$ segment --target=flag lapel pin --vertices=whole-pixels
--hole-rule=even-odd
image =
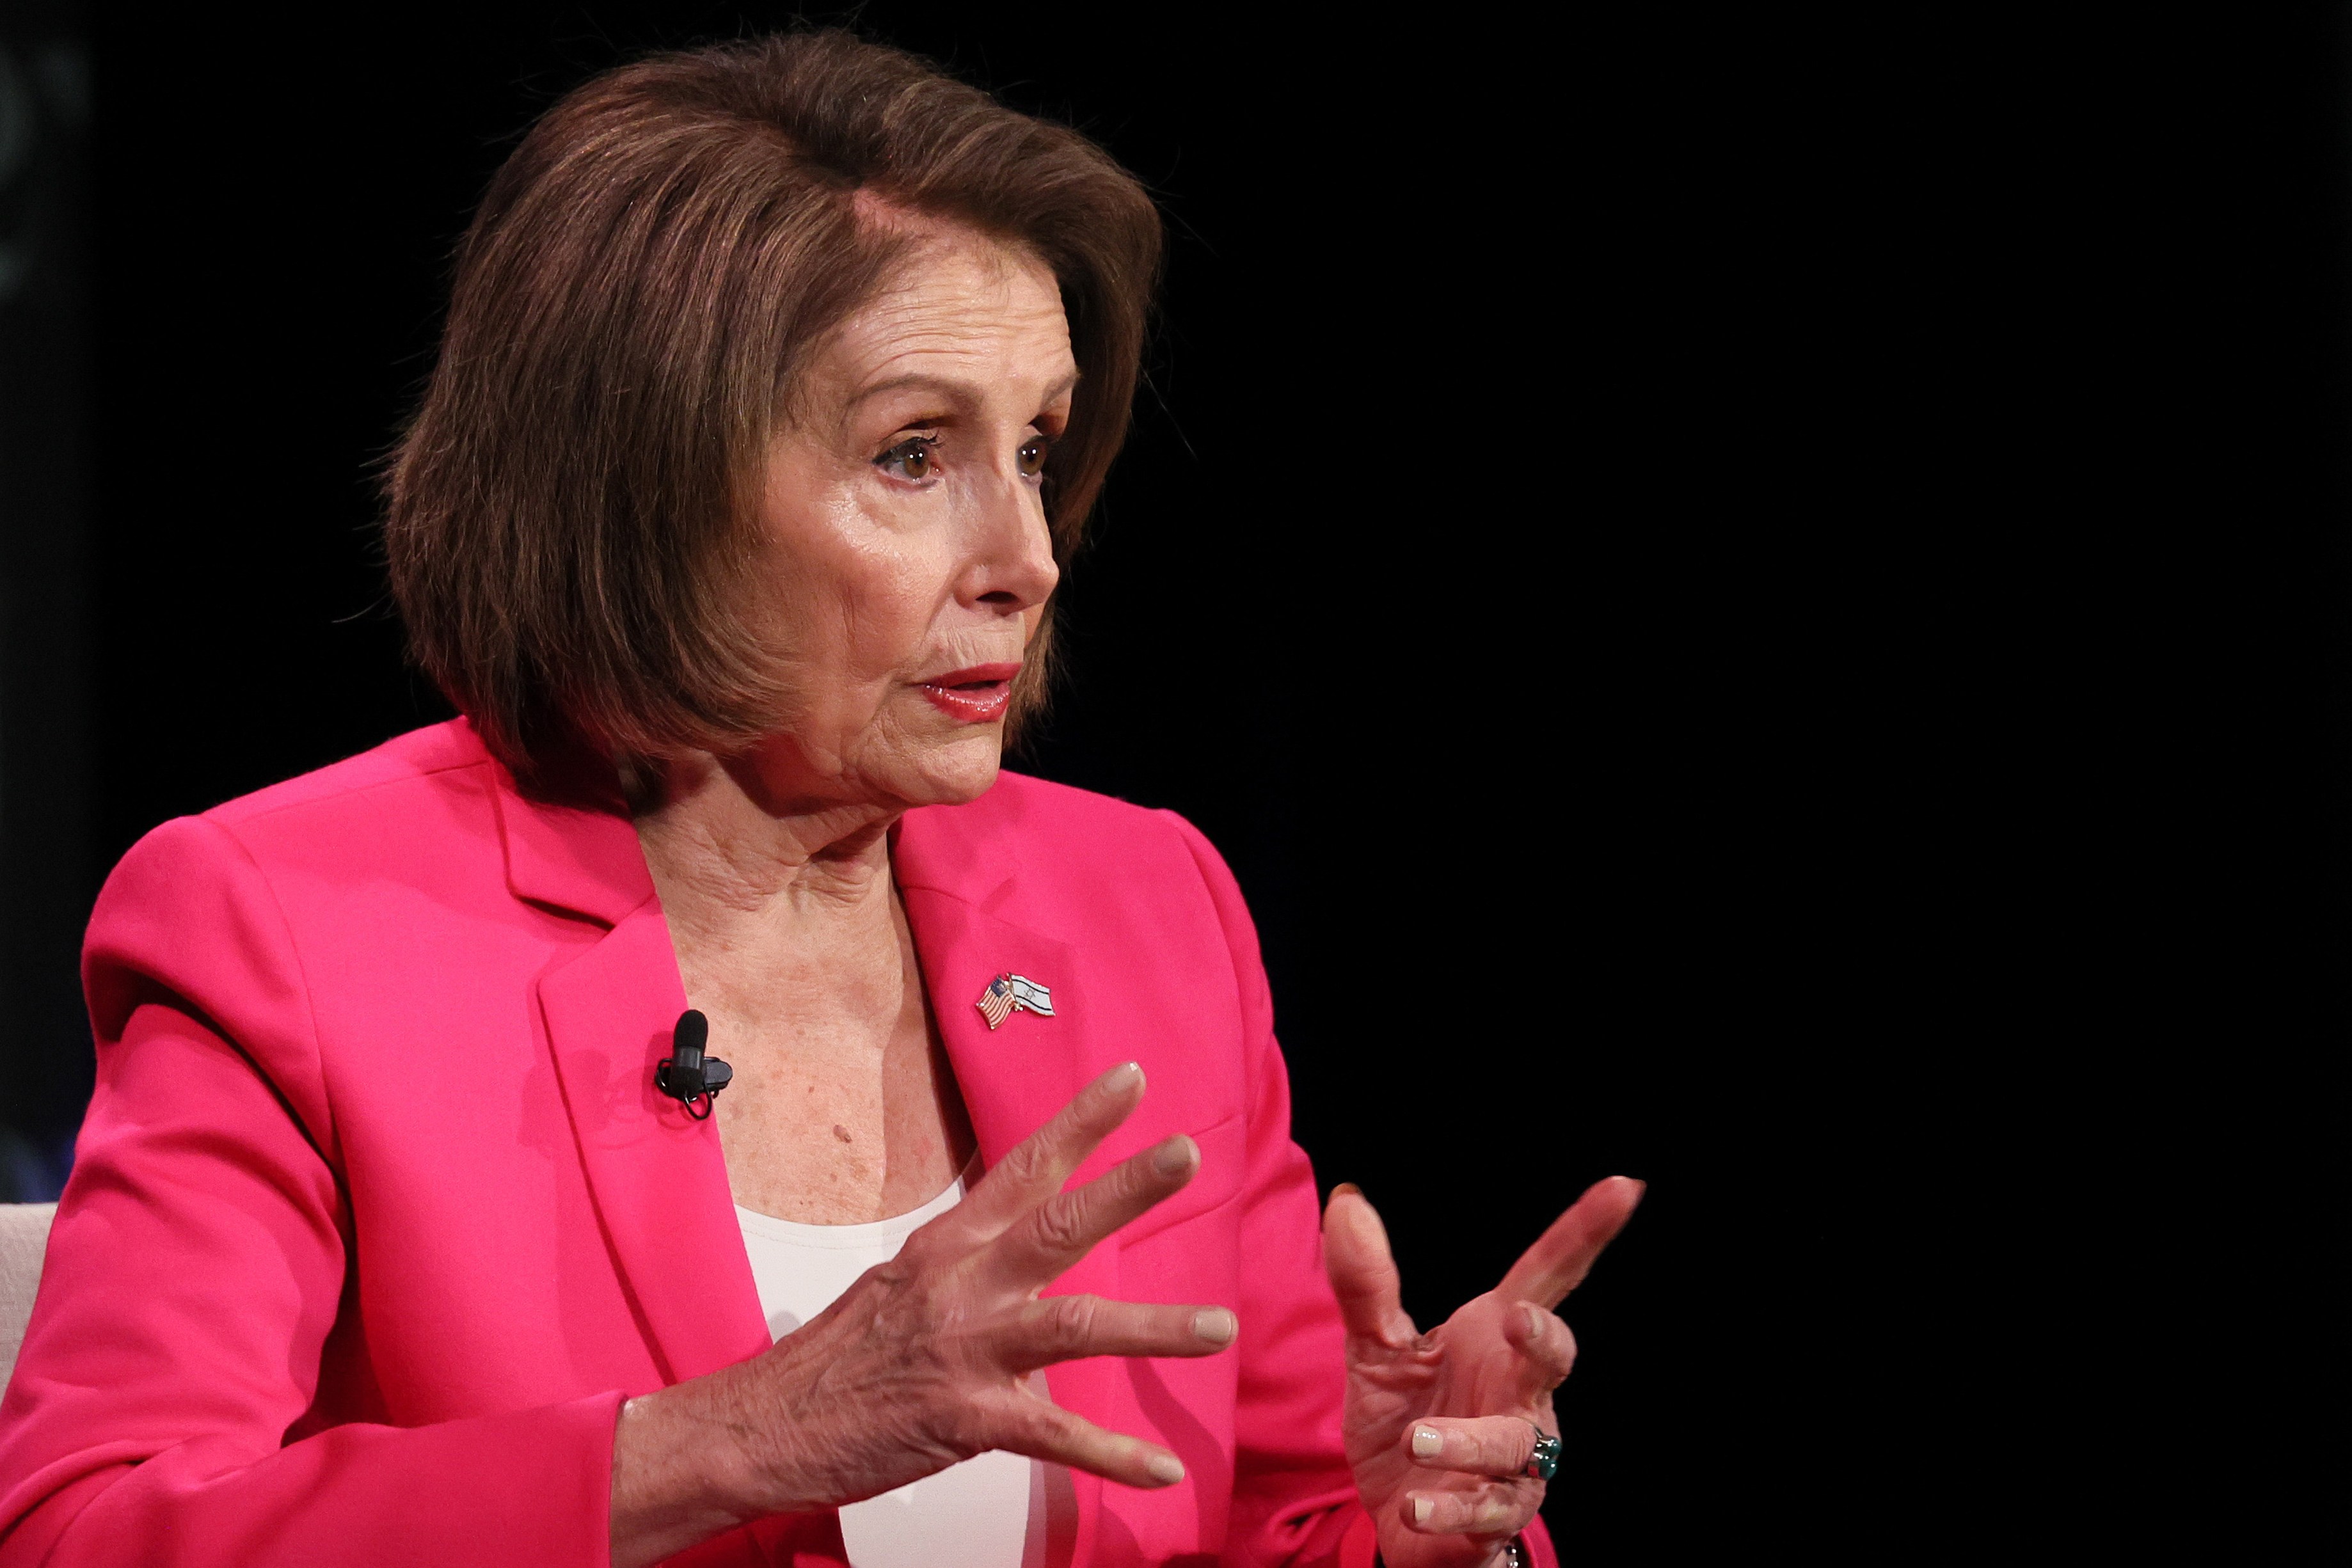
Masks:
[[[1026,1011],[1046,1018],[1054,1017],[1050,988],[1018,975],[1004,973],[993,977],[975,1004],[993,1032],[1013,1011]]]

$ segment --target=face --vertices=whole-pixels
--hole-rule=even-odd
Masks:
[[[1035,260],[979,236],[943,226],[929,232],[892,287],[847,320],[810,370],[795,420],[772,444],[761,504],[765,584],[795,702],[784,731],[750,759],[766,793],[795,800],[912,805],[970,800],[990,786],[999,767],[1009,687],[1057,580],[1040,492],[1045,456],[1067,422],[1076,370],[1056,282]]]

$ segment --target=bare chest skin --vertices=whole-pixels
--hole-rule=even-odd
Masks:
[[[800,918],[694,915],[671,925],[688,998],[710,1021],[710,1050],[734,1066],[734,1080],[714,1106],[734,1201],[755,1212],[804,1224],[868,1223],[911,1210],[950,1186],[972,1155],[974,1137],[927,1000],[912,938],[893,886],[857,907],[817,910]]]

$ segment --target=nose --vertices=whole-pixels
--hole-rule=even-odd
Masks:
[[[971,604],[990,606],[1002,613],[1022,613],[1045,603],[1058,584],[1059,573],[1039,491],[1015,475],[992,476],[976,509],[974,541],[959,586],[959,597]]]

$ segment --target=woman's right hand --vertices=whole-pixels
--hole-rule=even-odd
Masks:
[[[994,1166],[961,1203],[910,1235],[898,1257],[869,1270],[824,1312],[754,1359],[625,1403],[615,1434],[611,1535],[614,1568],[638,1568],[757,1517],[831,1508],[887,1491],[982,1452],[999,1448],[1150,1489],[1180,1481],[1183,1466],[1166,1449],[1098,1427],[1034,1392],[1031,1375],[1054,1363],[1094,1355],[1206,1356],[1233,1343],[1239,1324],[1226,1308],[1119,1302],[1089,1296],[1038,1296],[1107,1236],[1184,1186],[1199,1166],[1198,1146],[1180,1134],[1136,1155],[1084,1186],[1064,1193],[1069,1176],[1141,1101],[1145,1077],[1131,1061],[1105,1073]]]

